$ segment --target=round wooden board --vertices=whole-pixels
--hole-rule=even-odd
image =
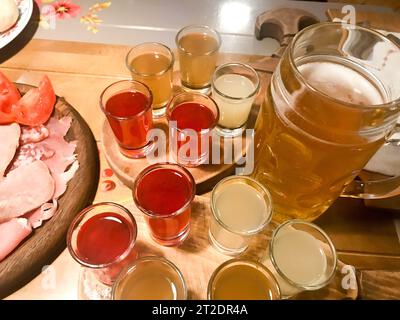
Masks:
[[[111,128],[109,125],[107,120],[105,120],[103,126],[101,134],[101,145],[105,155],[105,158],[116,175],[122,182],[130,188],[132,188],[136,177],[143,169],[151,164],[146,158],[136,159],[130,159],[121,154],[119,150],[118,144],[115,139]],[[196,182],[196,188],[197,194],[202,194],[210,190],[221,179],[229,175],[234,174],[235,170],[235,160],[230,164],[223,164],[223,142],[221,142],[220,154],[221,158],[220,164],[206,164],[193,168],[188,168]],[[158,128],[163,129],[167,136],[168,127],[165,119],[155,121],[155,127]],[[232,140],[242,139],[242,153],[245,153],[246,141],[246,137],[237,137]],[[167,152],[167,154],[167,160],[169,157]]]
[[[66,232],[75,215],[92,202],[96,194],[99,178],[99,161],[97,145],[92,133],[87,124],[77,111],[62,98],[57,97],[54,115],[59,118],[69,115],[72,119],[72,123],[66,137],[68,141],[77,140],[76,152],[79,163],[79,168],[70,182],[65,193],[59,200],[59,208],[53,217],[36,230],[13,252],[0,263],[0,298],[7,296],[27,283],[42,271],[43,267],[50,264],[61,252],[66,247]],[[32,86],[16,84],[22,94],[27,92]]]

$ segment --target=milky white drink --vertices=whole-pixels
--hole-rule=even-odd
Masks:
[[[237,74],[226,74],[217,78],[214,83],[212,94],[219,108],[220,114],[218,125],[225,128],[233,129],[238,128],[245,124],[248,118],[255,95],[252,95],[256,89],[252,81],[247,77]]]
[[[302,291],[301,286],[313,286],[322,283],[326,280],[327,260],[325,253],[322,247],[323,243],[308,233],[304,231],[294,229],[290,230],[282,230],[274,241],[272,253],[277,267],[286,277],[300,286],[291,285],[287,280],[280,276],[270,260],[270,255],[264,262],[268,269],[273,272],[278,281],[283,296],[290,296]]]
[[[222,184],[218,187],[212,199],[213,205],[213,215],[210,223],[210,238],[212,243],[227,253],[235,254],[241,252],[246,249],[253,234],[258,232],[265,224],[269,220],[271,212],[270,203],[267,203],[263,194],[252,186],[244,182],[243,178],[232,178],[231,183]]]

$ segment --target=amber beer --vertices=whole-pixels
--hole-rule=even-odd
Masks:
[[[345,50],[341,46],[351,46],[351,31],[340,33],[341,26],[336,24],[322,24],[304,31],[292,43],[286,51],[272,79],[255,127],[255,166],[253,177],[268,187],[273,199],[274,207],[274,220],[282,221],[294,218],[313,220],[323,213],[342,192],[345,186],[355,178],[385,140],[385,136],[391,131],[398,115],[398,109],[386,107],[391,98],[383,81],[365,67],[357,64],[348,57],[339,56]],[[332,48],[328,56],[323,49],[332,33],[332,42],[338,41],[336,53]],[[314,41],[314,47],[308,46],[309,53],[304,50],[306,41]]]

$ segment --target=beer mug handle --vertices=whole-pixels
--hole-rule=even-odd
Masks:
[[[363,170],[356,179],[346,186],[341,196],[344,197],[360,198],[365,199],[382,199],[400,195],[400,176],[385,176],[382,174],[368,172]],[[395,133],[400,134],[400,124],[397,123],[390,137],[386,139],[385,145],[390,145],[400,149],[400,138],[392,138]],[[368,180],[372,176],[379,177],[372,180]],[[399,160],[399,167],[400,165],[400,158]]]

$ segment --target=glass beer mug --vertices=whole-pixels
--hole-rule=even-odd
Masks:
[[[387,196],[400,185],[400,177],[384,177],[378,181],[362,180],[366,176],[363,168],[383,144],[399,144],[391,135],[398,129],[397,121],[400,113],[400,47],[378,32],[357,26],[338,23],[321,23],[310,26],[298,33],[286,50],[273,76],[257,120],[255,130],[255,165],[252,177],[267,186],[272,195],[274,206],[274,220],[281,222],[288,219],[297,218],[312,221],[319,216],[341,195],[373,199]]]

